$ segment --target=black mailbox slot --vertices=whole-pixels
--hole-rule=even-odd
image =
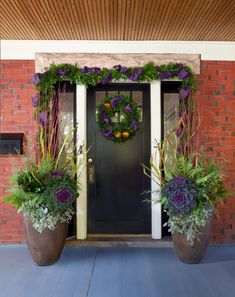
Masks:
[[[23,154],[23,133],[0,133],[0,154],[4,155],[9,154]]]

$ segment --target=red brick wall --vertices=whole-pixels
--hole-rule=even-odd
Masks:
[[[198,83],[198,90],[196,94],[195,99],[202,104],[202,129],[203,141],[208,157],[211,157],[220,163],[225,162],[222,166],[224,172],[226,176],[226,185],[229,191],[235,191],[235,62],[211,61],[202,61],[201,66],[201,75],[196,76]],[[0,113],[0,132],[24,132],[27,139],[33,130],[33,123],[32,119],[33,113],[31,102],[32,95],[36,92],[30,81],[34,71],[34,61],[29,60],[11,61],[1,61],[1,90]],[[9,187],[9,177],[12,171],[13,165],[10,157],[0,156],[0,243],[15,243],[24,241],[24,238],[21,218],[11,206],[7,205],[2,202],[2,197],[6,192]],[[212,241],[219,243],[235,243],[235,200],[229,195],[224,206],[218,206],[219,212],[219,216],[214,222],[212,234]]]
[[[33,60],[2,60],[0,66],[0,75],[1,79],[0,92],[0,132],[20,132],[24,133],[26,141],[32,135],[33,127],[33,111],[31,101],[32,96],[35,92],[34,87],[31,83],[31,78],[35,71],[35,64]],[[19,161],[17,157],[13,160],[8,156],[0,156],[0,235],[0,243],[16,243],[24,241],[24,236],[21,219],[20,215],[16,213],[12,206],[3,203],[2,198],[6,193],[9,187],[9,177],[11,174],[13,169]]]
[[[201,61],[201,75],[196,76],[198,84],[197,91],[195,98],[201,107],[202,117],[201,129],[202,135],[202,142],[207,153],[207,156],[219,163],[225,176],[225,183],[228,190],[235,193],[235,62],[219,61]],[[212,234],[212,241],[218,243],[235,243],[235,197],[228,195],[224,205],[218,204],[218,217],[214,219]]]

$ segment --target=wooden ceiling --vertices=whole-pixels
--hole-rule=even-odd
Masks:
[[[1,32],[1,39],[15,40],[164,40],[187,41],[235,41],[235,0],[1,0],[0,12]]]

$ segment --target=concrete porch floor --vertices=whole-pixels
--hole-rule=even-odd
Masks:
[[[0,297],[7,297],[130,297],[230,297],[235,296],[235,245],[217,246],[210,246],[202,263],[195,265],[182,264],[177,258],[174,249],[170,247],[146,248],[111,247],[65,247],[61,258],[56,264],[46,267],[40,267],[33,264],[31,257],[25,245],[7,246],[1,245],[0,250]]]

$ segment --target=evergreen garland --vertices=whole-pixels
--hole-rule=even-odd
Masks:
[[[166,65],[157,66],[150,62],[141,67],[127,67],[119,65],[116,65],[111,69],[95,67],[89,67],[85,66],[82,68],[76,65],[70,64],[61,64],[57,65],[53,64],[43,73],[35,73],[32,79],[32,83],[36,86],[38,93],[33,96],[32,103],[34,107],[39,107],[39,112],[50,112],[50,101],[56,84],[60,82],[67,81],[74,84],[89,86],[95,86],[99,84],[107,84],[112,81],[115,82],[122,80],[129,80],[137,82],[147,82],[149,83],[156,80],[164,80],[177,78],[182,81],[182,86],[179,90],[179,95],[181,100],[186,100],[195,89],[195,79],[190,67],[184,64],[178,63],[170,63]]]

